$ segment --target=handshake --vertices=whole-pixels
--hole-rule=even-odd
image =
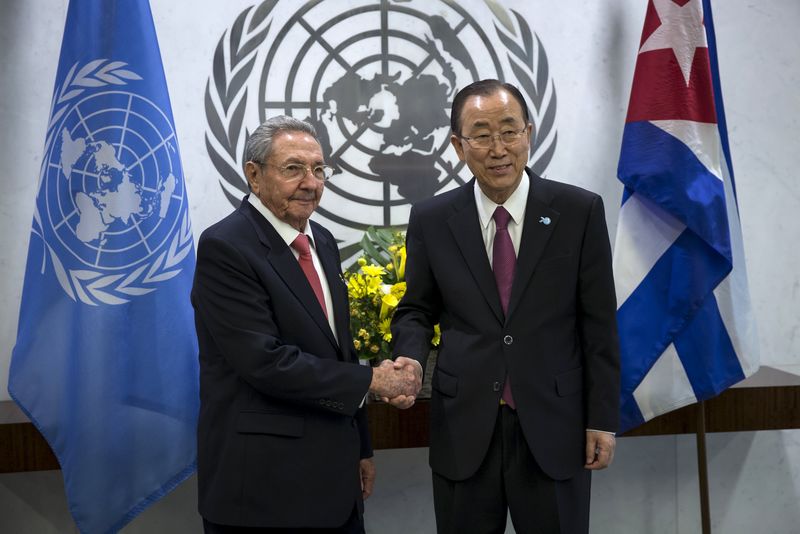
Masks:
[[[385,360],[377,367],[373,367],[373,375],[369,391],[378,395],[385,401],[400,409],[406,409],[413,405],[422,384],[422,372],[420,364],[411,358],[400,356],[395,361]]]

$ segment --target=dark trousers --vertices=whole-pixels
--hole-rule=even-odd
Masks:
[[[508,511],[517,534],[587,534],[588,529],[591,476],[587,469],[567,481],[554,481],[542,471],[533,457],[524,436],[515,410],[505,405],[500,408],[493,436],[487,454],[477,472],[467,480],[453,481],[433,472],[434,505],[438,534],[504,534]],[[546,433],[540,439],[547,439]]]
[[[353,511],[345,524],[339,527],[333,528],[277,528],[255,527],[243,527],[237,526],[221,525],[210,522],[203,518],[204,534],[365,534],[363,518],[355,505]]]

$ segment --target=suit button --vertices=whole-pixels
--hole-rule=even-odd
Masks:
[[[500,391],[501,387],[501,386],[500,382],[494,382],[493,385],[493,391],[496,392]]]
[[[510,335],[506,335],[505,337],[504,335],[503,342],[507,345],[512,345],[513,341],[513,337]]]

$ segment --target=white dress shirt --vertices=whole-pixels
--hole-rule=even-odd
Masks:
[[[512,215],[508,225],[508,231],[514,247],[515,255],[518,255],[522,235],[524,219],[530,185],[528,174],[523,172],[522,178],[516,189],[502,206]],[[496,231],[496,226],[493,216],[495,210],[499,205],[492,201],[481,189],[476,179],[474,186],[474,191],[479,219],[481,226],[482,235],[489,261],[491,266],[493,259],[493,244]]]

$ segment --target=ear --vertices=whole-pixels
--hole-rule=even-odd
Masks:
[[[250,190],[254,193],[258,194],[258,183],[257,178],[259,169],[258,165],[251,161],[245,162],[244,171],[245,177],[248,183]]]
[[[533,124],[529,122],[526,127],[527,132],[526,133],[527,138],[529,143],[530,143],[531,138],[533,130]]]
[[[452,134],[450,138],[451,143],[455,150],[460,161],[465,161],[464,151],[461,138],[454,134]]]

